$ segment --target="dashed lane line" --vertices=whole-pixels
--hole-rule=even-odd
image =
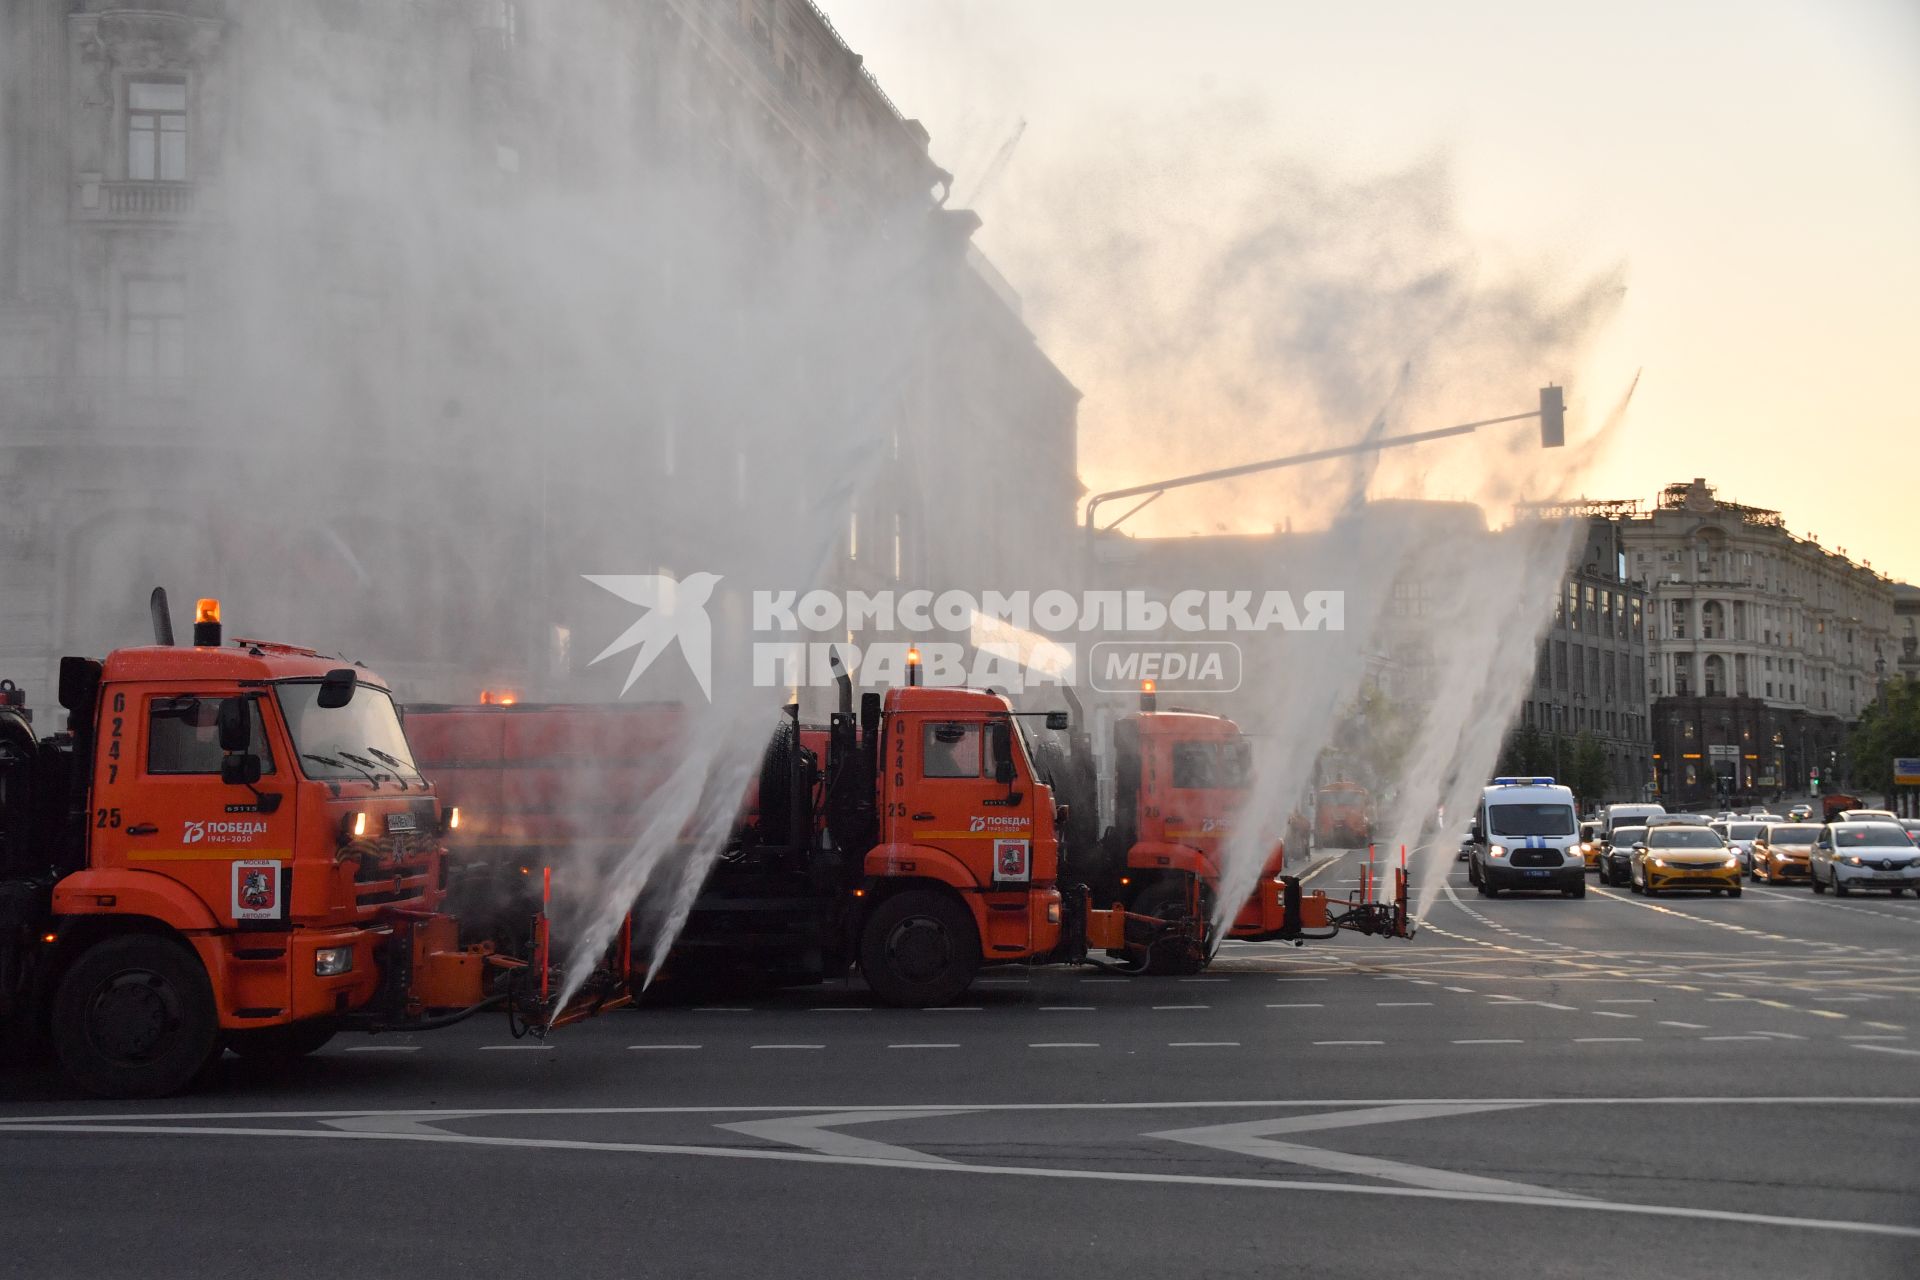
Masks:
[[[633,1044],[626,1047],[632,1051],[694,1051],[702,1049],[704,1046],[697,1044]]]
[[[1920,1050],[1899,1047],[1887,1045],[1867,1043],[1857,1043],[1851,1046],[1860,1049],[1909,1056],[1920,1057]]]

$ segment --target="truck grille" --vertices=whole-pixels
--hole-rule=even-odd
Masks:
[[[345,855],[357,859],[354,876],[356,906],[363,910],[414,902],[425,897],[437,838],[426,832],[403,831],[351,841]]]
[[[1562,860],[1559,851],[1551,849],[1534,849],[1520,848],[1512,851],[1510,857],[1512,864],[1517,867],[1559,867]]]

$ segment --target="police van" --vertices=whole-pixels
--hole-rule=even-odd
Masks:
[[[1573,792],[1550,777],[1501,777],[1485,788],[1470,832],[1469,880],[1482,895],[1492,897],[1507,889],[1559,891],[1570,897],[1585,897],[1585,863],[1580,849],[1579,825]]]

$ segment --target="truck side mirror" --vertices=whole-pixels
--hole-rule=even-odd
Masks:
[[[223,783],[251,787],[260,781],[262,774],[260,758],[250,753],[225,755],[221,763],[221,775]]]
[[[217,713],[216,722],[220,749],[229,755],[248,752],[251,745],[251,724],[252,704],[249,698],[235,696],[222,699]]]
[[[327,672],[321,682],[316,701],[321,709],[337,709],[349,705],[357,685],[357,673],[351,668],[337,668]]]
[[[1071,725],[1070,714],[1065,711],[1049,711],[1045,719],[1045,727],[1052,731],[1064,731],[1070,729]]]
[[[1016,775],[1012,751],[1012,734],[1010,724],[1005,720],[996,720],[989,725],[990,741],[995,761],[995,779],[999,784],[1008,785],[1013,783]]]

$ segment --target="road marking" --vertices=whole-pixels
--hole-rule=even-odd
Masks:
[[[1650,998],[1603,998],[1596,1002],[1602,1004],[1650,1004],[1655,1002]]]
[[[513,1044],[491,1044],[478,1046],[481,1051],[548,1051],[553,1049],[554,1045],[543,1043],[517,1043]]]
[[[958,1109],[898,1108],[875,1111],[847,1111],[725,1123],[715,1127],[803,1149],[822,1155],[869,1160],[903,1161],[916,1164],[951,1164],[943,1157],[834,1131],[838,1126],[906,1119],[922,1119],[968,1113]]]
[[[1100,1048],[1099,1044],[1091,1042],[1032,1042],[1026,1047],[1039,1049],[1060,1048]]]
[[[1323,1040],[1312,1042],[1317,1046],[1376,1046],[1384,1044],[1384,1041],[1376,1040]]]
[[[1769,1038],[1804,1041],[1807,1037],[1799,1034],[1774,1031],[1760,1031],[1755,1034]]]
[[[354,1053],[366,1053],[389,1052],[409,1053],[418,1051],[421,1047],[417,1045],[363,1045],[359,1046],[348,1046],[344,1051]]]
[[[889,1049],[909,1050],[924,1049],[955,1049],[962,1047],[957,1043],[946,1043],[923,1042],[919,1043],[900,1043],[887,1045]]]
[[[1642,1043],[1642,1037],[1584,1037],[1575,1039],[1573,1043]]]
[[[1270,1003],[1265,1006],[1270,1009],[1316,1009],[1325,1007],[1322,1003],[1300,1002],[1290,1003]]]
[[[1151,1005],[1152,1010],[1163,1011],[1205,1010],[1211,1006],[1200,1004],[1181,1004],[1179,1005]]]
[[[1385,1008],[1420,1007],[1432,1007],[1432,1002],[1376,1002],[1376,1007]]]
[[[1700,1030],[1708,1029],[1707,1024],[1698,1024],[1682,1021],[1661,1020],[1660,1025],[1689,1029]]]
[[[1520,1039],[1457,1039],[1450,1042],[1457,1045],[1509,1044],[1520,1044],[1525,1042]]]
[[[1698,1038],[1703,1041],[1713,1042],[1736,1041],[1762,1041],[1769,1038],[1763,1035],[1755,1034],[1731,1034],[1721,1035],[1705,1036]]]
[[[1601,1016],[1624,1019],[1634,1019],[1637,1015],[1607,1010],[1595,1010],[1595,1016]]]
[[[1909,1056],[1920,1056],[1920,1050],[1911,1049],[1879,1044],[1856,1043],[1851,1046],[1860,1049]]]
[[[1847,1034],[1840,1037],[1844,1040],[1856,1041],[1906,1040],[1905,1035],[1887,1034]]]
[[[1454,986],[1447,986],[1445,989],[1450,992],[1465,994],[1472,994],[1476,993],[1474,989]]]
[[[638,1051],[688,1051],[700,1049],[704,1047],[697,1044],[634,1044],[627,1046],[629,1050]]]
[[[821,1044],[774,1043],[756,1044],[748,1046],[753,1050],[821,1050],[826,1047]]]
[[[1274,1136],[1512,1109],[1498,1104],[1413,1104],[1160,1131],[1143,1136],[1193,1144],[1345,1174],[1370,1177],[1425,1189],[1472,1192],[1480,1194],[1585,1199],[1566,1192],[1289,1142],[1273,1141]]]
[[[1169,1042],[1167,1047],[1241,1047],[1239,1042],[1210,1041],[1206,1042],[1190,1041],[1188,1042]]]
[[[1096,1007],[1092,1006],[1064,1005],[1046,1005],[1040,1007],[1040,1011],[1096,1011]]]

